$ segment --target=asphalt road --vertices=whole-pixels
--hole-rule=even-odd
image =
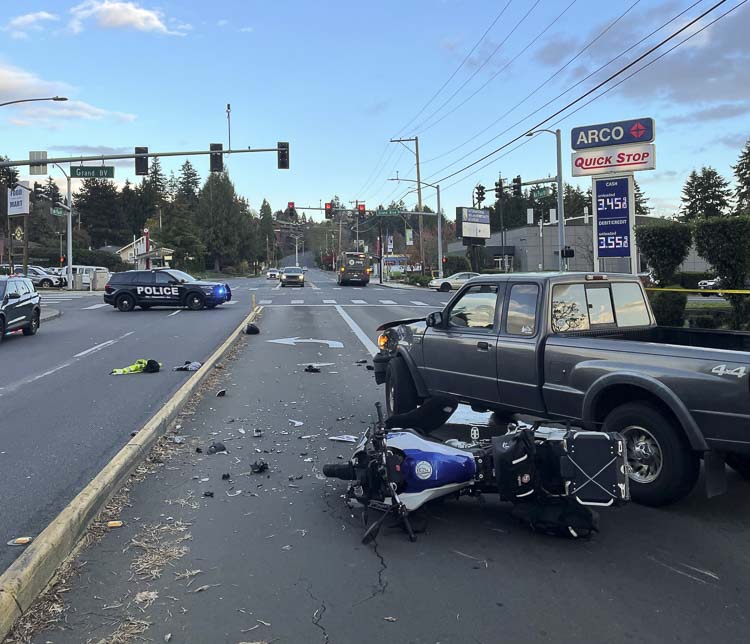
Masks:
[[[0,545],[17,536],[36,535],[82,489],[131,436],[187,378],[185,372],[172,372],[170,368],[187,360],[205,360],[251,310],[251,288],[262,280],[233,280],[234,304],[198,312],[174,309],[136,310],[126,315],[103,303],[101,293],[92,295],[48,290],[42,291],[42,305],[61,310],[62,317],[42,324],[36,336],[11,335],[0,346],[0,468],[3,493],[0,497]],[[159,373],[110,377],[111,368],[128,366],[141,357],[159,360],[165,368]],[[0,546],[0,571],[5,569],[19,551]]]
[[[131,503],[120,515],[126,525],[83,554],[86,564],[65,595],[70,604],[63,631],[40,633],[35,642],[73,643],[107,637],[130,618],[150,624],[143,636],[153,641],[192,642],[401,642],[414,644],[516,642],[746,642],[750,600],[750,559],[746,543],[750,525],[749,484],[731,474],[729,494],[709,501],[698,492],[669,508],[655,509],[633,505],[601,512],[601,532],[589,541],[572,541],[532,534],[510,517],[509,508],[490,499],[451,501],[424,510],[425,531],[411,544],[399,530],[382,532],[375,546],[362,546],[359,513],[343,505],[344,482],[320,480],[321,465],[349,458],[351,445],[330,440],[330,436],[361,433],[383,392],[359,360],[369,357],[377,323],[426,313],[447,300],[446,294],[378,287],[337,289],[329,274],[309,271],[307,288],[296,290],[260,286],[257,299],[265,301],[260,336],[243,336],[241,349],[215,386],[228,388],[227,397],[216,399],[210,391],[180,431],[189,439],[157,473],[133,489]],[[183,538],[190,551],[146,579],[132,572],[141,550],[132,541],[150,523],[169,538]],[[213,439],[225,441],[229,454],[209,455],[205,449]],[[269,463],[268,473],[249,475],[251,463],[260,457]],[[320,363],[321,373],[305,373],[305,364]],[[145,605],[140,591],[156,593]]]

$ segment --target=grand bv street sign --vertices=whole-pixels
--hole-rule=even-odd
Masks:
[[[585,176],[605,174],[616,172],[621,173],[655,169],[655,144],[648,143],[641,145],[627,145],[616,147],[577,151],[572,154],[571,168],[573,176]]]

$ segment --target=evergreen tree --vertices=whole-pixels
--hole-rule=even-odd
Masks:
[[[205,246],[202,241],[194,220],[194,213],[186,201],[179,198],[166,206],[164,215],[162,241],[163,245],[174,250],[172,265],[177,268],[191,270],[203,268],[203,258],[205,251]]]
[[[142,215],[139,198],[128,179],[119,194],[120,206],[128,235],[130,238],[134,235],[140,237],[145,219]]]
[[[179,183],[177,178],[173,170],[170,173],[169,179],[167,180],[166,191],[167,198],[171,203],[176,199],[178,188]]]
[[[129,240],[128,226],[122,210],[119,196],[115,184],[110,179],[84,179],[81,187],[75,198],[76,209],[90,236],[92,247],[97,248],[108,244],[123,245]]]
[[[161,165],[161,163],[158,157],[153,157],[149,169],[149,174],[147,179],[147,183],[153,195],[156,204],[160,204],[167,200],[168,194],[168,182]]]
[[[643,216],[647,215],[651,212],[651,208],[648,205],[648,197],[646,197],[637,181],[634,178],[634,190],[635,212],[636,216]]]
[[[681,221],[691,222],[697,219],[723,216],[727,214],[730,206],[731,193],[728,182],[713,167],[703,167],[699,174],[694,170],[690,173],[682,192]]]
[[[57,202],[62,202],[64,201],[62,197],[61,192],[57,184],[51,176],[48,176],[48,178],[42,189],[44,195],[51,203],[53,205]]]
[[[178,184],[176,197],[181,199],[185,202],[192,208],[196,208],[198,201],[198,194],[200,190],[200,178],[198,173],[188,159],[181,167],[178,179]]]
[[[209,260],[214,270],[220,270],[222,266],[232,266],[238,258],[239,252],[239,239],[236,231],[240,221],[240,209],[234,186],[226,173],[211,173],[205,183],[199,195],[198,215],[203,233],[203,238]]]
[[[274,222],[273,213],[270,205],[266,199],[264,199],[261,206],[259,216],[260,214],[259,229],[258,233],[259,239],[259,243],[262,249],[262,256],[267,263],[271,262],[271,258],[275,256],[274,249],[276,242],[274,230]]]
[[[737,186],[735,191],[736,205],[736,213],[741,214],[750,215],[750,138],[746,144],[740,156],[736,165],[732,166],[736,179]]]

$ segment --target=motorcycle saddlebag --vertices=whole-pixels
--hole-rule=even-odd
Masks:
[[[604,506],[621,505],[629,501],[628,473],[625,440],[620,434],[588,431],[570,430],[566,435],[560,446],[563,453],[560,459],[560,474],[565,483],[565,493],[579,503],[585,505]]]
[[[521,502],[530,501],[534,499],[537,486],[536,453],[532,429],[524,429],[512,433],[492,437],[492,448],[495,473],[495,479],[501,499],[506,501]]]

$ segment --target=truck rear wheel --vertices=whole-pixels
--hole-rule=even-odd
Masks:
[[[603,432],[620,432],[626,440],[628,463],[630,467],[630,490],[632,499],[644,505],[653,506],[667,505],[684,497],[691,491],[697,481],[700,469],[699,457],[691,449],[680,429],[656,407],[647,403],[634,402],[622,405],[614,409],[604,420]]]
[[[394,356],[388,363],[386,370],[386,380],[385,384],[386,392],[386,408],[388,416],[408,412],[414,409],[418,406],[418,399],[415,385],[408,368],[402,357]]]

